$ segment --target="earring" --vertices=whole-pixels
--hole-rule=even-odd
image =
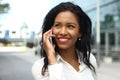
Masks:
[[[80,40],[81,40],[80,36],[79,39]]]

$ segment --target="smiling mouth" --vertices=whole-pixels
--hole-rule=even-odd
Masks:
[[[58,41],[60,44],[64,44],[68,42],[70,40],[67,38],[59,38]]]

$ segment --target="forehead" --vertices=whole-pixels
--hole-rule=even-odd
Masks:
[[[58,13],[58,14],[55,19],[56,20],[63,20],[76,21],[78,22],[77,16],[72,12],[70,11],[65,11]]]

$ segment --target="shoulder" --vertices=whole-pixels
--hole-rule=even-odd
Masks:
[[[37,59],[39,60],[35,61],[32,67],[32,70],[34,70],[42,68],[42,67],[44,64],[44,58],[40,58],[42,59]]]
[[[95,67],[96,70],[97,66],[97,62],[95,57],[91,52],[90,56],[90,60],[91,64]]]
[[[35,61],[32,67],[32,73],[35,78],[41,74],[41,71],[44,64],[44,58],[40,58],[42,59],[37,59],[39,60]]]
[[[43,65],[44,63],[44,58],[43,58],[36,60],[33,65],[32,67],[35,68],[33,67],[38,67],[39,65],[39,67]]]

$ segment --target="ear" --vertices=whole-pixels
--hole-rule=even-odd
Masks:
[[[80,33],[79,31],[79,37],[83,36],[82,35],[81,31]]]

